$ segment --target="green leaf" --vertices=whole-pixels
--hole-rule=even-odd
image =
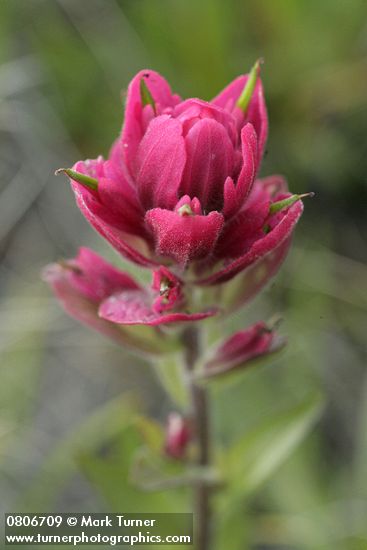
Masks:
[[[180,513],[186,513],[190,511],[189,506],[188,491],[181,488],[173,491],[161,490],[147,491],[142,492],[141,488],[137,487],[128,474],[131,463],[141,443],[141,439],[135,427],[131,425],[124,430],[119,439],[108,451],[107,455],[102,457],[95,454],[88,454],[80,457],[79,464],[92,486],[105,502],[104,506],[107,512],[122,513],[146,513],[150,511],[162,513],[162,514],[171,512]],[[162,533],[178,532],[179,526],[171,516],[167,516],[166,521],[162,517]],[[174,550],[175,546],[167,545],[163,548]]]
[[[162,453],[158,455],[154,453],[147,447],[140,447],[134,457],[130,474],[130,479],[136,486],[145,491],[155,491],[165,489],[173,489],[181,487],[192,487],[199,481],[213,487],[217,487],[222,483],[217,470],[212,467],[191,465],[181,461],[173,460],[167,457]]]
[[[163,426],[156,421],[151,418],[142,415],[138,415],[135,420],[135,425],[142,438],[144,442],[150,450],[156,453],[161,453],[164,445],[164,439],[165,435]]]
[[[237,491],[251,493],[256,489],[285,461],[308,434],[319,417],[322,410],[322,402],[319,396],[313,396],[302,403],[263,422],[247,434],[231,448],[225,460],[225,468],[231,477],[230,482]]]
[[[158,359],[154,362],[156,373],[162,385],[175,404],[180,408],[186,408],[188,404],[188,394],[185,385],[181,354],[177,353],[175,354],[170,354]]]
[[[80,468],[96,491],[104,500],[109,510],[113,511],[138,512],[145,512],[149,510],[155,510],[163,513],[173,511],[182,512],[187,511],[185,495],[179,492],[162,490],[158,486],[155,491],[142,492],[142,487],[137,485],[137,481],[143,486],[145,479],[144,470],[140,467],[138,480],[131,473],[131,467],[136,461],[142,447],[142,439],[135,425],[131,422],[112,443],[102,456],[95,452],[89,452],[79,455],[78,462]],[[154,465],[149,460],[149,471],[152,476],[156,474],[155,462],[159,460],[156,455],[147,450],[150,458],[154,457]],[[151,477],[150,482],[155,480]]]
[[[123,325],[125,326],[118,325],[119,333],[121,341],[125,343],[132,350],[148,359],[153,359],[153,356],[157,357],[173,351],[179,346],[178,342],[175,338],[165,334],[156,327],[137,325]]]
[[[138,488],[145,491],[155,491],[164,489],[175,488],[184,485],[184,469],[183,462],[171,460],[163,455],[162,448],[160,454],[154,453],[149,447],[144,446],[137,449],[132,461],[129,478],[132,483]]]

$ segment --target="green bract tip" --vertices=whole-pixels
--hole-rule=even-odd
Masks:
[[[71,169],[67,169],[61,168],[57,170],[56,169],[55,175],[59,175],[60,173],[64,173],[72,179],[85,186],[86,187],[95,191],[98,189],[98,180],[87,175],[78,172]]]
[[[296,194],[289,197],[276,202],[272,203],[269,210],[270,214],[273,214],[280,211],[281,210],[289,207],[299,200],[300,200],[307,197],[313,197],[315,194],[312,192],[308,193],[307,193],[299,195]]]
[[[249,74],[248,79],[240,96],[237,102],[237,105],[243,112],[245,114],[249,106],[256,84],[260,71],[260,66],[262,62],[262,59],[258,59],[252,68]]]
[[[140,91],[141,101],[143,106],[150,105],[151,105],[155,115],[157,114],[156,109],[156,105],[153,97],[146,83],[144,78],[141,78],[140,83]]]

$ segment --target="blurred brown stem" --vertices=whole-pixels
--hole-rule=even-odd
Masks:
[[[197,465],[201,467],[209,466],[210,460],[210,438],[208,404],[208,397],[206,389],[198,385],[194,380],[192,376],[195,366],[200,355],[200,335],[198,327],[190,326],[184,330],[182,337],[185,348],[185,366],[188,377],[188,387],[191,399],[191,407],[193,427],[194,434],[197,442],[198,450],[196,461]],[[195,547],[199,550],[209,550],[210,538],[211,509],[210,504],[210,488],[206,482],[198,481],[194,489],[195,493],[195,500],[194,504],[196,529],[195,532]]]

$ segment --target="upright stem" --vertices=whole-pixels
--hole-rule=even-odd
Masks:
[[[206,390],[194,382],[192,375],[197,361],[200,355],[200,337],[199,330],[193,326],[189,326],[183,333],[182,337],[185,348],[185,365],[188,376],[188,386],[191,399],[192,417],[194,432],[198,447],[198,453],[196,461],[198,466],[208,466],[210,462],[210,437],[209,424],[208,401],[208,395]],[[197,550],[209,550],[211,509],[210,506],[210,487],[204,482],[198,481],[195,487],[195,500],[194,504],[195,508],[196,528],[195,538]]]

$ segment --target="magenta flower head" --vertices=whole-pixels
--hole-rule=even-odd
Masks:
[[[154,71],[142,71],[134,77],[128,88],[124,123],[121,134],[112,147],[109,157],[77,162],[71,170],[67,170],[78,206],[92,226],[122,255],[139,265],[156,269],[163,264],[187,283],[210,285],[224,282],[255,265],[262,269],[262,275],[254,277],[253,290],[247,294],[257,292],[276,271],[286,255],[292,232],[302,212],[301,197],[288,193],[285,181],[277,176],[261,180],[257,178],[267,138],[268,122],[258,61],[248,75],[239,76],[210,102],[194,98],[183,100],[172,92],[166,80]]]

